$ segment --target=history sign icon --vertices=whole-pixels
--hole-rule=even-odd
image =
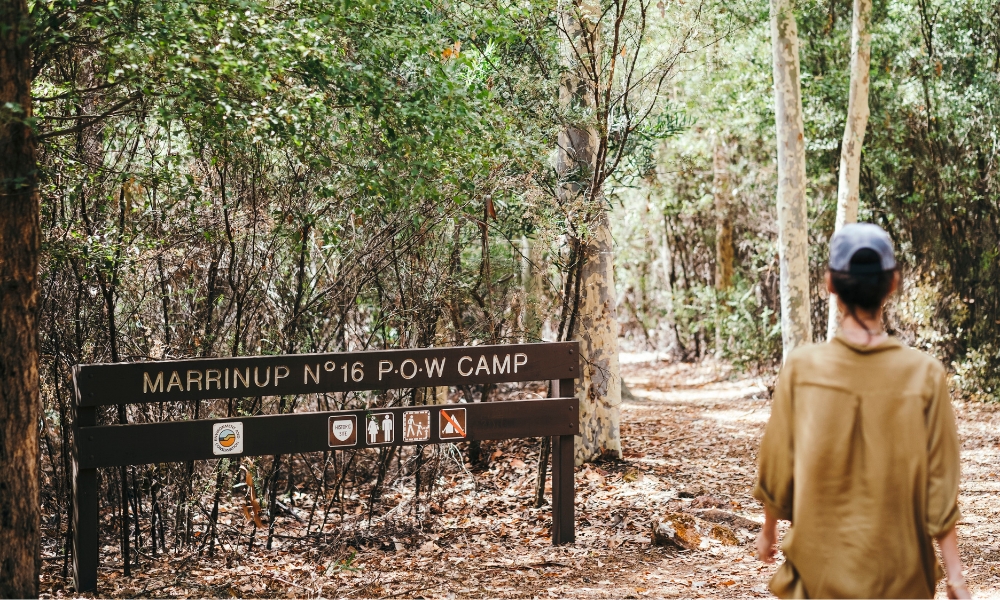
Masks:
[[[458,439],[462,439],[466,438],[466,408],[453,408],[451,409],[441,409],[439,423],[439,438],[443,440]]]
[[[430,410],[420,410],[418,411],[405,411],[403,414],[403,442],[422,442],[429,441],[430,437]]]
[[[342,415],[340,416],[331,416],[328,421],[329,447],[346,447],[355,446],[358,440],[357,423],[357,415]]]
[[[365,430],[366,440],[369,445],[373,445],[390,444],[394,442],[394,422],[393,413],[387,412],[377,412],[367,414],[365,421]]]

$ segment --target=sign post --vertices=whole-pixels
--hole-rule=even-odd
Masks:
[[[212,459],[221,456],[249,456],[314,452],[342,449],[552,436],[553,442],[553,544],[574,542],[574,436],[579,434],[579,403],[574,394],[579,365],[578,343],[570,342],[515,345],[376,351],[371,352],[183,360],[142,363],[78,365],[74,368],[75,413],[73,455],[74,512],[73,562],[76,592],[96,591],[99,556],[97,469],[105,467]],[[552,397],[546,399],[270,415],[119,425],[97,425],[96,406],[116,404],[370,390],[551,380]]]

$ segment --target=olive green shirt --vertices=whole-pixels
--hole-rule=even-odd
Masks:
[[[780,372],[759,454],[759,476],[754,494],[776,518],[792,521],[781,546],[786,560],[770,582],[771,590],[782,598],[931,598],[941,573],[931,540],[948,532],[958,520],[959,442],[944,368],[940,362],[891,338],[873,347],[858,346],[839,336],[832,342],[801,347],[790,354]]]

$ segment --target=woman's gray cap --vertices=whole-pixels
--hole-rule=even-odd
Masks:
[[[855,223],[844,226],[831,237],[830,248],[829,269],[836,271],[849,271],[851,258],[860,250],[867,249],[874,251],[879,257],[882,271],[892,270],[896,267],[896,263],[890,237],[881,227],[870,223]]]

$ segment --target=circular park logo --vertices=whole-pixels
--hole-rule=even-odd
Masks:
[[[216,455],[239,454],[243,452],[243,422],[228,422],[226,423],[218,423],[213,425],[213,453]]]

